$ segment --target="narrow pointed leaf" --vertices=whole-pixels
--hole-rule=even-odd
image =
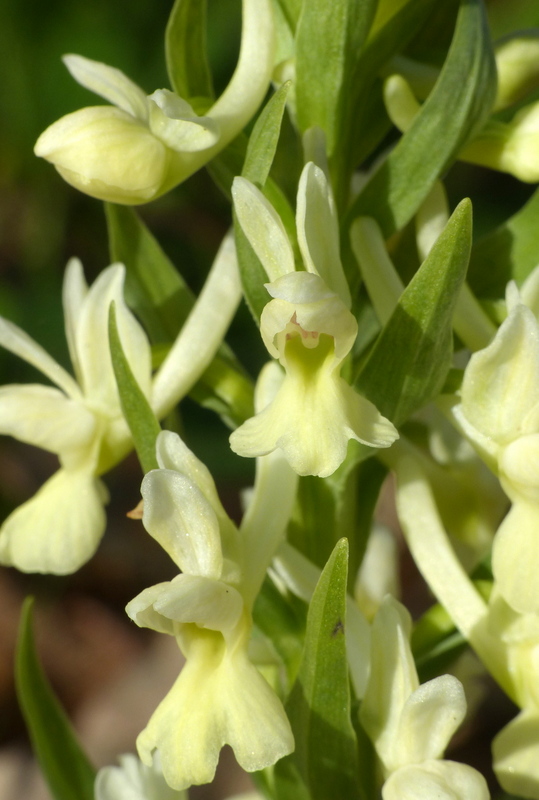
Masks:
[[[296,741],[296,751],[276,765],[275,774],[279,797],[309,797],[313,800],[325,800],[329,797],[341,797],[350,800],[362,797],[359,779],[357,741],[351,720],[351,703],[345,641],[346,620],[345,616],[348,551],[347,542],[344,538],[336,546],[319,580],[309,608],[304,652],[299,672],[287,704],[287,710]]]
[[[386,238],[404,227],[425,199],[437,179],[444,173],[463,145],[485,120],[493,104],[496,87],[496,71],[483,3],[479,0],[463,0],[458,16],[454,37],[445,63],[437,83],[409,129],[382,165],[373,175],[353,204],[348,215],[348,223],[360,215],[373,216],[381,227]]]
[[[242,175],[253,183],[261,188],[265,185],[272,165],[279,138],[283,114],[286,106],[287,97],[290,87],[289,80],[278,89],[265,106],[259,116],[249,139]]]
[[[405,290],[396,308],[379,337],[357,381],[357,388],[373,402],[381,412],[398,426],[413,412],[434,398],[440,392],[451,364],[452,348],[452,321],[455,304],[466,273],[471,245],[471,202],[465,199],[457,208],[425,261]]]
[[[332,155],[339,142],[343,108],[349,100],[350,79],[357,59],[372,22],[377,4],[371,0],[334,0],[330,3],[325,0],[310,0],[308,4],[304,1],[296,32],[296,99],[298,124],[302,132],[314,126],[321,128],[326,136],[328,154]]]
[[[114,303],[112,302],[109,313],[109,339],[112,363],[119,393],[122,410],[131,432],[142,469],[144,473],[158,467],[155,450],[155,441],[161,429],[150,407],[133,374],[123,349],[118,330]]]
[[[33,598],[27,598],[23,606],[17,647],[15,676],[18,699],[27,725],[34,750],[54,800],[94,800],[94,787],[95,771],[77,740],[71,724],[53,692],[43,672],[36,653],[32,629],[32,612]]]

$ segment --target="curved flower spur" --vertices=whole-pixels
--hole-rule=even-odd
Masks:
[[[42,133],[35,146],[35,154],[51,162],[65,180],[79,190],[96,198],[122,204],[140,204],[154,199],[169,191],[211,160],[241,131],[260,105],[268,88],[272,69],[274,48],[271,3],[267,0],[244,0],[241,49],[236,69],[225,91],[203,116],[199,116],[187,101],[168,89],[159,89],[149,96],[118,69],[77,55],[66,55],[63,60],[75,81],[114,105],[83,108],[61,118]]]
[[[272,298],[261,314],[261,335],[270,354],[279,360],[285,371],[280,389],[273,402],[231,434],[230,443],[233,450],[241,456],[261,456],[280,448],[297,474],[325,477],[333,473],[344,460],[349,439],[354,439],[372,447],[389,447],[398,437],[398,433],[390,421],[383,417],[371,402],[361,396],[340,377],[341,366],[352,347],[357,334],[357,323],[350,310],[350,295],[340,261],[338,224],[331,191],[323,171],[309,161],[303,170],[298,189],[296,219],[298,241],[305,269],[296,271],[293,250],[279,215],[257,188],[244,178],[236,178],[233,185],[234,206],[240,225],[271,280],[265,285]]]

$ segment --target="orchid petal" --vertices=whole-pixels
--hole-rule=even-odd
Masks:
[[[162,431],[158,436],[156,442],[156,450],[157,460],[160,468],[171,471],[175,471],[183,475],[200,490],[219,518],[226,516],[217,492],[213,478],[209,470],[194,454],[177,434],[169,431]]]
[[[153,536],[182,570],[190,574],[216,578],[220,577],[222,566],[222,555],[218,520],[213,508],[197,485],[185,476],[172,470],[161,469],[152,471],[145,476],[141,490],[144,501],[144,510],[143,523],[148,532]]]
[[[100,769],[96,777],[95,786],[95,800],[188,800],[186,793],[176,791],[167,785],[158,765],[148,766],[142,763],[133,754],[126,754],[119,757],[120,766],[108,766]]]
[[[116,309],[116,319],[123,349],[134,375],[143,393],[148,396],[150,391],[151,373],[151,354],[148,340],[140,325],[126,306],[123,296],[125,269],[123,265],[113,264],[101,273],[90,289],[80,310],[80,317],[76,325],[75,340],[78,362],[82,377],[82,384],[85,395],[91,402],[99,405],[105,415],[112,417],[120,413],[118,393],[109,349],[108,322],[110,304],[114,301]]]
[[[486,782],[482,775],[476,770],[468,765],[446,760],[432,760],[418,764],[413,764],[405,766],[399,769],[390,776],[382,788],[382,800],[473,800],[489,800],[490,796]]]
[[[292,319],[304,332],[316,334],[327,334],[335,339],[335,365],[345,357],[352,347],[357,334],[357,323],[354,317],[337,295],[327,287],[323,280],[317,275],[301,271],[287,274],[266,286],[271,296],[275,299],[266,305],[261,315],[261,334],[270,353],[275,354],[276,349],[274,341],[276,335],[282,332]],[[309,340],[306,336],[305,344],[309,347]]]
[[[295,270],[294,254],[280,216],[260,191],[249,181],[241,177],[236,177],[233,182],[232,191],[235,212],[241,227],[251,246],[258,257],[271,281]]]
[[[466,368],[462,388],[462,411],[469,421],[482,435],[492,438],[499,445],[504,445],[523,433],[522,422],[526,416],[539,402],[539,326],[531,311],[523,305],[518,305],[500,327],[494,340],[487,348],[474,354]]]
[[[76,341],[76,333],[85,300],[88,293],[88,286],[84,275],[82,263],[76,258],[71,258],[66,267],[63,284],[62,296],[64,315],[65,333],[72,365],[78,382],[82,384],[82,374],[79,362]]]
[[[225,635],[237,625],[243,610],[243,598],[236,589],[220,581],[196,575],[181,574],[165,587],[153,604],[155,611],[165,617],[178,623],[194,623],[200,627],[222,632]]]
[[[150,115],[149,119],[150,131],[169,147],[180,152],[196,152],[206,150],[218,142],[220,133],[218,124],[210,117],[199,117],[187,102],[168,90],[158,90],[148,97]]]
[[[41,385],[25,384],[0,387],[0,433],[10,435],[21,441],[40,447],[58,455],[89,446],[96,432],[96,421],[94,415],[90,413],[82,403],[67,397],[56,388]]]
[[[339,228],[335,205],[329,185],[324,172],[310,161],[303,169],[299,184],[297,198],[296,221],[298,242],[305,266],[308,272],[318,274],[331,289],[336,292],[348,309],[351,305],[350,291],[345,278],[340,258]]]
[[[499,469],[502,486],[511,499],[516,502],[522,499],[539,504],[539,433],[534,432],[520,437],[505,447],[502,452],[499,459]],[[537,407],[530,412],[535,418],[537,414]]]
[[[269,85],[273,69],[274,39],[274,31],[272,9],[270,0],[243,0],[242,21],[242,35],[238,62],[234,73],[226,89],[213,106],[206,113],[220,132],[217,142],[207,149],[191,152],[170,151],[171,156],[169,168],[158,194],[163,194],[184,180],[207,163],[233,139],[237,136],[254,114],[263,100]]]
[[[74,399],[82,399],[82,395],[79,387],[71,375],[65,370],[35,341],[16,325],[0,317],[0,346],[21,358],[38,369],[69,396]]]
[[[493,765],[496,776],[504,790],[517,796],[535,799],[539,798],[539,763],[537,757],[537,750],[539,743],[539,712],[535,709],[529,709],[521,712],[507,725],[498,733],[493,742]]]
[[[74,54],[64,55],[62,60],[72,76],[78,83],[124,111],[145,122],[148,115],[146,95],[141,89],[122,72],[118,69],[96,61]]]
[[[399,725],[403,708],[410,695],[420,686],[409,643],[411,628],[411,619],[406,609],[391,597],[387,595],[373,621],[371,636],[371,671],[360,713],[361,723],[375,746],[385,768],[389,771],[401,766],[397,759]]]
[[[94,553],[105,530],[106,518],[103,506],[107,496],[104,485],[89,472],[84,470],[70,471],[61,468],[41,488],[33,498],[16,509],[6,520],[0,529],[0,562],[6,565],[12,565],[25,572],[38,572],[58,574],[69,574],[80,568]]]
[[[137,746],[142,762],[150,764],[155,748],[159,751],[164,776],[170,786],[177,789],[209,782],[213,779],[221,748],[227,743],[231,746],[241,767],[247,771],[255,771],[273,764],[293,750],[293,739],[289,724],[279,699],[248,659],[242,646],[231,653],[225,650],[223,638],[219,633],[198,631],[188,655],[187,662],[173,687],[154,713],[145,729],[137,738]]]
[[[309,373],[300,369],[291,369],[285,378],[277,396],[267,408],[246,422],[230,435],[230,445],[234,452],[249,457],[266,455],[278,448],[282,449],[293,470],[300,475],[315,475],[325,477],[333,473],[345,458],[349,438],[374,447],[389,447],[399,435],[394,426],[378,412],[374,405],[359,395],[327,365],[334,358],[330,351],[325,364]],[[293,344],[287,348],[287,365],[292,362]]]
[[[404,704],[399,722],[394,758],[400,767],[410,763],[417,763],[441,757],[448,745],[451,738],[464,719],[467,706],[462,684],[453,675],[442,675],[423,684],[411,694]]]
[[[84,108],[62,117],[43,132],[36,143],[34,150],[35,154],[51,162],[67,182],[80,190],[100,199],[121,203],[139,203],[146,202],[158,194],[163,184],[168,166],[169,154],[164,144],[153,135],[148,128],[123,110],[110,106]]]
[[[163,582],[152,586],[144,590],[126,605],[126,614],[140,627],[149,628],[158,632],[171,635],[175,635],[177,628],[171,620],[154,610],[154,604],[164,591],[170,584],[170,582]]]
[[[530,502],[522,499],[515,502],[499,527],[494,540],[492,556],[492,566],[498,590],[510,606],[522,613],[539,613],[539,598],[537,590],[537,573],[539,566],[539,539],[537,535],[539,520],[539,510],[537,502]]]

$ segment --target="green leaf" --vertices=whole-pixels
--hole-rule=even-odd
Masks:
[[[304,2],[296,31],[296,102],[298,126],[302,132],[316,125],[325,132],[328,155],[332,155],[340,143],[343,108],[349,100],[351,75],[373,19],[376,8],[374,0],[311,0]]]
[[[15,678],[17,693],[21,709],[27,725],[34,750],[54,800],[94,800],[94,788],[95,770],[80,746],[68,718],[54,694],[41,668],[34,644],[32,628],[32,612],[33,598],[27,598],[23,606],[17,645]]]
[[[494,60],[482,0],[463,0],[459,12],[454,36],[445,64],[433,90],[410,127],[382,165],[373,175],[352,205],[347,217],[348,225],[359,215],[374,217],[382,229],[385,239],[402,228],[414,215],[436,181],[449,166],[465,142],[484,122],[492,106],[496,89],[496,76]]]
[[[206,25],[207,5],[206,0],[176,0],[170,15],[165,34],[165,49],[168,74],[174,91],[184,99],[192,103],[197,112],[205,111],[215,96],[207,57],[206,34]]]
[[[520,285],[539,263],[539,238],[537,234],[537,221],[539,213],[539,191],[537,189],[525,205],[502,225],[476,242],[472,249],[468,278],[470,285],[479,297],[494,298],[504,297],[507,283],[513,279]]]
[[[141,320],[152,341],[169,341],[174,339],[184,323],[195,301],[195,296],[161,248],[159,244],[131,207],[107,203],[105,204],[111,261],[125,263],[126,271],[125,298],[128,304]]]
[[[279,138],[282,120],[291,83],[287,81],[272,96],[261,112],[253,128],[248,144],[242,175],[260,188],[264,187],[272,165]]]
[[[155,440],[161,429],[148,403],[133,374],[123,349],[117,325],[115,305],[112,301],[109,311],[109,339],[112,363],[117,384],[123,414],[129,427],[141,466],[144,473],[158,467],[155,451]]]
[[[443,385],[451,364],[452,346],[452,320],[455,304],[466,272],[471,246],[472,225],[471,204],[469,200],[463,200],[456,209],[427,258],[406,288],[395,310],[385,326],[359,376],[356,387],[373,402],[381,412],[398,426],[413,412],[437,396]]]
[[[436,0],[409,0],[378,30],[371,34],[357,60],[351,78],[348,101],[345,108],[342,123],[342,142],[334,157],[345,161],[340,170],[344,180],[340,192],[339,206],[344,207],[348,200],[350,180],[353,171],[381,142],[391,127],[391,123],[387,115],[382,95],[383,82],[379,76],[390,68],[389,62],[396,55],[403,52],[415,35],[431,14],[434,8],[440,7]],[[430,20],[426,27],[430,30]]]
[[[270,99],[259,116],[249,139],[242,175],[263,190],[267,183],[271,184],[268,192],[270,201],[277,199],[279,206],[278,211],[284,210],[284,217],[289,226],[293,215],[284,196],[275,184],[268,179],[278,142],[287,94],[290,84],[286,82]],[[261,263],[236,219],[234,223],[237,254],[242,284],[247,304],[257,324],[264,307],[271,298],[263,285],[268,281],[268,277]]]
[[[326,800],[330,797],[353,799],[362,797],[359,776],[357,741],[351,718],[351,703],[345,641],[348,547],[344,538],[336,546],[318,582],[308,612],[306,637],[301,666],[286,707],[296,742],[296,751],[275,766],[275,779],[278,797],[282,800],[305,797],[314,800]]]

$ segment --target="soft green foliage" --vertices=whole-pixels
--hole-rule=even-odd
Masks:
[[[296,95],[298,126],[302,132],[317,125],[326,134],[327,150],[330,157],[341,147],[343,108],[349,100],[351,79],[375,13],[376,3],[371,0],[360,2],[356,0],[338,0],[329,4],[322,0],[303,4],[296,31]],[[320,30],[324,30],[324,36],[319,35]]]
[[[130,430],[143,472],[145,473],[157,467],[157,463],[155,455],[155,441],[161,429],[158,422],[153,413],[147,399],[141,390],[133,374],[124,352],[117,324],[115,305],[111,303],[109,314],[109,337],[112,362],[119,393],[122,410]]]
[[[34,749],[54,800],[94,800],[93,788],[95,771],[78,742],[68,719],[52,690],[43,671],[36,652],[32,626],[32,616],[33,598],[27,598],[22,610],[16,659],[16,680],[18,697],[31,738]]]
[[[296,751],[276,767],[276,779],[279,796],[286,800],[293,797],[310,797],[314,800],[321,800],[334,792],[351,800],[362,797],[358,776],[357,742],[350,718],[350,693],[347,677],[345,638],[346,630],[346,595],[348,552],[346,540],[341,540],[336,546],[320,578],[310,603],[302,662],[286,707],[296,739]]]
[[[483,5],[479,0],[472,0],[461,4],[453,41],[441,74],[431,94],[410,128],[379,170],[372,177],[349,210],[350,221],[361,215],[373,216],[380,225],[386,237],[403,227],[411,218],[430,191],[436,180],[443,174],[451,160],[466,141],[484,121],[494,102],[496,84],[492,46],[488,36]]]
[[[358,378],[359,388],[397,424],[401,423],[413,412],[434,398],[441,390],[451,364],[452,346],[452,320],[454,308],[467,268],[471,244],[471,203],[462,201],[421,267],[405,290],[395,310],[383,330]]]

